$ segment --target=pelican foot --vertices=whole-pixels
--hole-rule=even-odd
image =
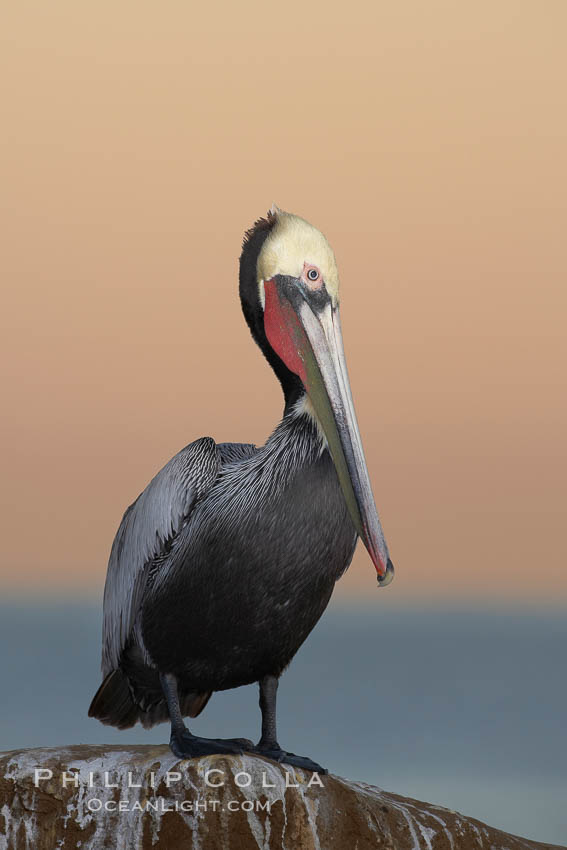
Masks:
[[[172,732],[169,747],[178,758],[194,758],[202,756],[218,754],[233,754],[242,755],[245,750],[254,750],[253,744],[250,740],[242,738],[230,739],[214,739],[195,736],[187,730],[182,732]]]
[[[253,751],[256,754],[260,755],[278,762],[325,775],[329,772],[323,767],[309,758],[301,756],[288,752],[284,751],[280,748],[265,748],[257,746]]]

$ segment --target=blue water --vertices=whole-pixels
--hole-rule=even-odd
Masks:
[[[282,679],[279,702],[279,738],[285,748],[314,757],[335,773],[455,809],[513,833],[543,841],[567,844],[567,679],[566,675],[567,617],[561,612],[461,611],[404,609],[380,604],[375,607],[334,605],[329,609]],[[87,717],[88,704],[100,681],[99,667],[101,612],[99,603],[79,601],[26,605],[14,601],[0,605],[0,682],[0,750],[79,743],[144,743],[168,741],[168,726],[119,732]],[[203,735],[259,737],[259,718],[255,686],[215,695],[193,729]]]

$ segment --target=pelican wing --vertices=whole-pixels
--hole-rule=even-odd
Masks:
[[[216,445],[221,457],[222,464],[236,463],[249,458],[258,451],[254,444],[234,443],[221,443]]]
[[[130,636],[143,600],[146,577],[146,566],[166,552],[188,516],[195,502],[209,491],[217,476],[222,461],[213,438],[206,437],[189,444],[171,459],[155,476],[136,500],[125,512],[112,546],[104,591],[102,669],[105,676],[119,666],[121,654]]]

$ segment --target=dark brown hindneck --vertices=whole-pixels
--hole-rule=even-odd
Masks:
[[[264,330],[264,312],[260,300],[257,281],[257,263],[260,252],[265,241],[276,221],[276,215],[268,214],[267,218],[258,220],[252,228],[246,232],[240,259],[240,296],[243,313],[253,338],[261,350],[279,380],[284,394],[285,404],[284,414],[288,412],[304,393],[304,388],[298,376],[291,372],[270,346]]]

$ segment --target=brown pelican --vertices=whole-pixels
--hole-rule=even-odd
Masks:
[[[276,733],[276,693],[280,676],[323,613],[337,581],[351,562],[358,536],[362,539],[375,566],[380,586],[392,581],[393,568],[376,510],[350,391],[339,322],[339,280],[334,254],[324,235],[302,218],[274,208],[245,234],[240,261],[240,297],[244,315],[254,339],[281,383],[285,402],[283,417],[264,446],[216,442],[208,436],[188,444],[161,469],[124,515],[111,550],[104,594],[102,683],[92,701],[88,714],[121,729],[140,721],[146,728],[169,719],[171,724],[170,748],[180,758],[248,750],[301,768],[324,770],[310,759],[281,750]],[[206,739],[190,733],[182,718],[198,716],[214,691],[237,687],[259,681],[262,728],[258,745],[244,739]]]

